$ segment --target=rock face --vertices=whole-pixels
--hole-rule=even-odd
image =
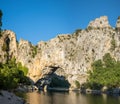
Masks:
[[[4,63],[5,62],[9,59],[15,57],[17,57],[17,45],[15,33],[9,30],[5,30],[7,31],[3,31],[2,34],[3,34],[0,38],[0,62]]]
[[[120,17],[119,15],[116,25],[117,28],[120,28]]]
[[[108,18],[107,16],[103,16],[99,18],[94,19],[96,20],[90,22],[88,26],[89,27],[98,28],[99,26],[99,28],[112,27],[109,25]]]
[[[112,57],[113,57],[117,60],[120,60],[120,34],[119,29],[116,30],[115,28],[111,27],[106,16],[105,16],[98,18],[93,21],[89,23],[88,27],[84,30],[80,30],[75,32],[72,34],[63,34],[59,35],[53,39],[50,40],[46,42],[41,41],[36,45],[38,46],[34,46],[29,42],[21,39],[19,43],[16,42],[15,34],[11,31],[7,30],[8,31],[3,31],[2,36],[0,39],[0,62],[5,62],[8,58],[15,57],[16,57],[17,62],[21,62],[24,65],[29,68],[29,71],[28,76],[35,82],[42,77],[45,70],[42,70],[46,67],[53,66],[60,66],[59,70],[56,70],[56,74],[61,76],[65,76],[65,77],[74,88],[75,86],[75,81],[79,81],[80,85],[81,84],[85,82],[88,75],[87,76],[87,71],[91,69],[91,65],[95,60],[102,59],[105,53],[110,53]],[[116,26],[116,28],[120,28],[120,18],[118,18]],[[7,50],[3,48],[3,47],[4,43],[9,49]]]

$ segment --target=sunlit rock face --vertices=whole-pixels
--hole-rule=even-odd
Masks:
[[[88,26],[88,27],[99,28],[111,27],[109,23],[108,18],[107,16],[103,16],[99,18],[97,18],[93,21],[90,22]]]
[[[16,37],[15,33],[9,30],[6,30],[1,32],[2,35],[0,37],[0,62],[4,63],[9,59],[15,57],[17,57],[17,46]]]
[[[77,31],[72,34],[61,34],[54,38],[46,42],[42,41],[41,41],[35,46],[33,46],[30,42],[21,39],[19,43],[16,42],[16,38],[14,33],[11,31],[4,31],[2,36],[0,39],[0,56],[1,54],[0,62],[4,62],[8,59],[4,56],[6,53],[10,53],[8,55],[11,57],[16,57],[17,62],[21,62],[21,63],[29,68],[28,76],[34,81],[36,81],[42,77],[43,75],[43,70],[45,67],[54,66],[58,66],[60,67],[55,73],[61,76],[65,76],[66,79],[70,82],[71,86],[75,87],[75,82],[76,80],[80,82],[80,84],[84,83],[86,80],[88,75],[87,74],[88,70],[91,70],[91,65],[95,60],[102,59],[105,53],[110,53],[116,60],[120,60],[120,34],[119,30],[112,27],[110,25],[106,16],[105,16],[98,18],[89,23],[88,27],[86,29]],[[6,37],[8,36],[10,41],[9,44],[9,52],[4,51],[3,52],[2,47],[5,42],[5,37]],[[116,24],[116,28],[120,27],[120,19],[119,17]],[[8,35],[6,36],[8,33],[13,35]],[[114,40],[114,45],[113,43]]]
[[[120,28],[120,15],[117,20],[116,27],[119,28]]]

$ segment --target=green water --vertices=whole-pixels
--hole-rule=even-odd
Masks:
[[[68,92],[70,93],[66,92],[28,92],[30,93],[26,93],[25,96],[26,96],[25,98],[27,102],[27,104],[120,104],[120,96],[116,95],[108,95],[104,94],[100,95],[82,94],[78,92]]]

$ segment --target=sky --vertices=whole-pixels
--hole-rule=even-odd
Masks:
[[[31,43],[35,45],[40,41],[47,41],[51,39],[56,37],[59,34],[66,34],[70,33],[71,34],[77,29],[85,29],[91,20],[93,20],[101,16],[108,16],[108,19],[111,26],[115,27],[118,16],[120,16],[120,0],[0,0],[0,9],[1,9],[3,13],[2,22],[2,29],[6,29],[14,31],[16,34],[18,42],[21,39],[27,40],[31,42]]]

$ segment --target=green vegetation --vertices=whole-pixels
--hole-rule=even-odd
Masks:
[[[7,62],[9,63],[2,64],[1,62],[0,67],[0,89],[13,89],[17,87],[20,83],[23,84],[30,84],[29,79],[25,76],[27,73],[27,68],[23,67],[22,65],[16,64],[16,62],[15,58],[12,59]]]
[[[1,9],[0,12],[0,29],[2,25],[2,16],[3,14]]]
[[[120,19],[120,16],[118,16],[118,19]]]
[[[1,31],[2,31],[1,26],[2,28],[2,16],[3,14],[1,9],[0,11],[0,36],[2,36]]]
[[[7,44],[5,42],[2,47],[3,52],[4,51],[7,51]]]
[[[79,81],[76,80],[75,82],[76,88],[80,88],[80,85]]]
[[[33,59],[37,53],[37,46],[33,46],[32,55]]]
[[[92,26],[88,26],[87,28],[88,30],[92,30],[94,28]]]
[[[114,34],[112,37],[111,44],[111,50],[115,50],[116,46],[116,42],[114,38]]]
[[[75,34],[77,34],[81,33],[82,29],[77,29],[76,31],[75,29]]]
[[[111,50],[115,50],[116,46],[115,39],[112,39],[111,42],[111,46],[112,44],[111,49]]]
[[[28,68],[24,66],[21,66],[23,65],[19,62],[18,64],[17,62],[17,66],[19,69],[20,70],[24,73],[24,76],[26,76],[28,72]]]
[[[92,65],[93,70],[88,74],[90,74],[88,80],[87,85],[86,83],[86,87],[88,87],[92,89],[100,89],[104,86],[107,86],[109,89],[119,87],[120,85],[120,61],[116,61],[115,59],[111,57],[109,53],[108,53],[103,56],[103,60],[99,60],[95,61]]]

